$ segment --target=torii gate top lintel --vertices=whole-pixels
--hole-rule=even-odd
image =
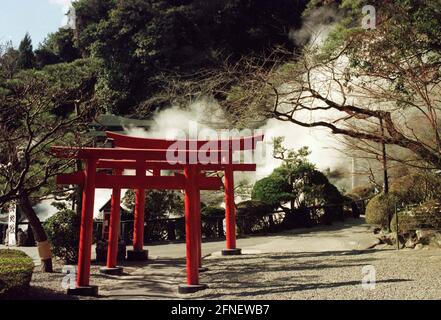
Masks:
[[[218,150],[233,149],[232,151],[237,151],[254,150],[258,142],[263,141],[265,135],[261,134],[247,137],[233,137],[226,139],[199,140],[189,139],[182,140],[178,139],[162,139],[152,138],[134,137],[107,131],[106,133],[107,137],[115,142],[115,147],[122,148],[151,149],[167,149],[174,144],[178,143],[186,143],[190,150],[194,145],[198,149],[208,144],[216,145]]]

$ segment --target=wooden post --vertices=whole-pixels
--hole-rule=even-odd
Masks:
[[[111,211],[109,231],[108,245],[107,252],[107,259],[106,268],[101,268],[100,272],[107,274],[120,275],[123,269],[116,266],[117,262],[118,250],[119,237],[120,229],[120,212],[121,192],[121,188],[113,188],[112,194],[111,205]],[[115,169],[114,172],[115,175],[121,175],[123,170],[119,169]]]
[[[145,189],[137,189],[135,197],[135,218],[134,227],[133,246],[135,251],[143,251],[144,226],[145,204]]]
[[[198,224],[196,203],[198,190],[196,185],[197,181],[197,172],[196,167],[187,165],[184,170],[184,174],[186,179],[185,198],[185,212],[186,234],[186,260],[187,284],[179,286],[178,291],[182,294],[195,292],[206,288],[207,286],[199,284],[199,240],[198,242],[199,234],[197,224]]]
[[[133,250],[129,250],[127,253],[127,260],[132,261],[144,261],[148,259],[148,251],[143,249],[144,233],[144,227],[145,205],[145,189],[137,189],[135,196],[135,210],[133,238]]]
[[[203,267],[202,264],[202,221],[201,216],[200,195],[200,189],[199,184],[196,188],[195,193],[195,214],[198,237],[197,239],[198,241],[198,250],[199,272],[204,272],[208,270],[208,268]],[[196,173],[198,177],[200,174],[200,170],[199,169]]]
[[[225,170],[225,182],[224,180],[225,188],[225,197],[226,229],[226,249],[221,251],[223,255],[241,255],[241,249],[236,248],[236,217],[235,213],[234,192],[234,172],[231,168],[227,167]]]
[[[68,294],[83,295],[98,295],[98,288],[89,285],[90,272],[91,252],[93,233],[93,212],[94,208],[95,186],[96,164],[96,159],[87,159],[84,174],[85,178],[83,191],[83,195],[80,235],[79,251],[76,288],[72,289],[68,289]]]

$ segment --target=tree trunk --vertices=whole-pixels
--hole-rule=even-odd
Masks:
[[[22,191],[20,194],[20,204],[28,220],[33,232],[37,245],[42,267],[41,268],[42,272],[53,272],[52,261],[52,255],[50,245],[48,241],[47,236],[42,224],[33,208],[28,195],[26,191]]]

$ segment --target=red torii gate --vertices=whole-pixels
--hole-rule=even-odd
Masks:
[[[108,132],[108,137],[114,139],[116,148],[76,148],[52,147],[53,152],[59,157],[84,159],[86,163],[84,172],[57,176],[57,184],[83,184],[83,198],[77,280],[75,289],[67,290],[71,294],[97,295],[98,287],[89,285],[94,199],[95,188],[112,188],[112,211],[110,224],[107,263],[104,272],[117,273],[122,270],[116,267],[117,248],[119,228],[119,214],[120,192],[122,188],[136,189],[136,201],[134,231],[134,250],[131,254],[133,259],[146,259],[147,255],[143,248],[145,189],[185,189],[185,200],[187,285],[179,285],[179,292],[188,293],[207,288],[199,283],[199,270],[201,263],[200,189],[213,190],[221,189],[222,181],[217,177],[207,177],[201,172],[210,171],[225,171],[226,230],[227,248],[222,254],[240,254],[240,249],[236,248],[236,234],[234,196],[234,171],[255,171],[256,164],[233,163],[233,151],[254,150],[258,141],[263,141],[263,135],[225,140],[176,140],[172,141],[129,137]],[[177,144],[185,147],[178,151],[181,156],[178,163],[170,160],[170,149]],[[183,170],[185,175],[161,176],[161,170]],[[97,173],[97,168],[113,169],[113,175]],[[136,169],[136,176],[122,175],[124,169]],[[209,161],[199,161],[199,157],[209,155]],[[146,176],[146,170],[153,170],[153,176]]]

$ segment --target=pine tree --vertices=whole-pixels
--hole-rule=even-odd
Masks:
[[[27,32],[25,36],[23,39],[20,44],[19,49],[18,65],[20,69],[30,69],[34,67],[34,61],[35,59],[32,45],[32,41],[30,36]]]

